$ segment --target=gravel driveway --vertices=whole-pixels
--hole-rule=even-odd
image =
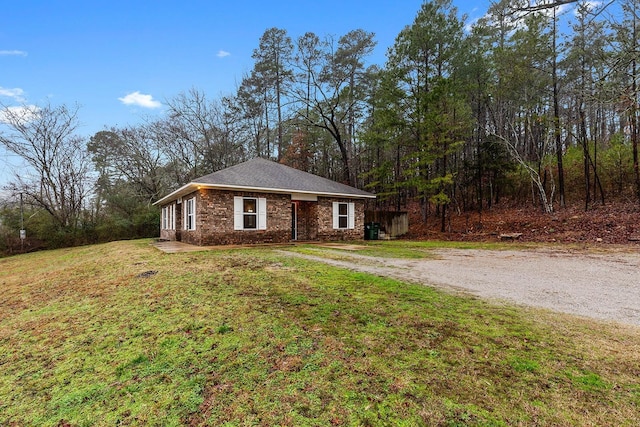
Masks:
[[[544,308],[567,313],[640,326],[640,252],[577,253],[551,250],[511,250],[505,251],[444,249],[435,251],[436,259],[401,259],[379,258],[327,250],[331,255],[340,254],[340,260],[291,252],[286,253],[293,255],[355,270],[423,284],[461,291],[485,298],[503,300],[518,304]]]

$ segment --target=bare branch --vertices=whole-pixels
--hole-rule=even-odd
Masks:
[[[545,2],[544,0],[540,2],[529,2],[528,6],[515,7],[513,11],[516,12],[523,12],[527,13],[540,11],[578,2],[578,0],[557,0]]]

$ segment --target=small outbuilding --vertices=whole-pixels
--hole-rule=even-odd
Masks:
[[[198,178],[155,202],[161,209],[160,239],[173,240],[201,246],[215,245],[265,243],[282,243],[299,240],[307,241],[322,240],[356,240],[364,238],[364,222],[365,200],[376,198],[374,194],[274,162],[258,158]]]

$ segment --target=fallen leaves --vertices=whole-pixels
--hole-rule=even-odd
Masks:
[[[454,213],[447,218],[445,232],[441,232],[441,218],[432,216],[428,217],[425,224],[422,219],[418,204],[409,208],[410,222],[410,231],[407,237],[414,239],[430,239],[472,241],[494,241],[501,240],[503,236],[518,236],[518,242],[594,243],[634,245],[640,243],[640,205],[636,203],[614,203],[603,206],[597,206],[585,211],[583,206],[571,206],[564,208],[558,208],[553,214],[546,214],[539,209],[528,207],[497,206],[486,210]]]

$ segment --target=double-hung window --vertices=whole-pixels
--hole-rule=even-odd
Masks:
[[[333,202],[333,229],[354,229],[355,225],[355,204],[351,202]]]
[[[243,198],[243,229],[257,229],[257,218],[258,214],[257,209],[257,199],[251,198]]]
[[[234,230],[266,230],[266,198],[244,197],[234,197]]]
[[[185,207],[184,209],[185,213],[184,218],[184,226],[185,230],[195,230],[196,226],[196,214],[195,209],[196,201],[195,197],[189,199],[184,203]]]

